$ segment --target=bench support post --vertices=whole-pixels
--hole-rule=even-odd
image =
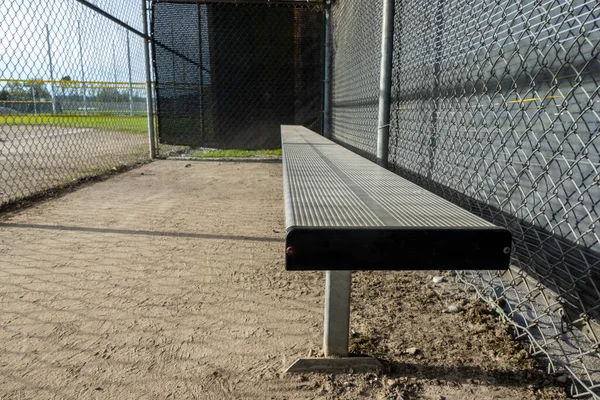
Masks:
[[[287,369],[285,373],[303,373],[307,372],[320,373],[346,373],[351,371],[358,372],[380,371],[383,367],[377,359],[372,357],[348,357],[350,308],[351,280],[352,271],[326,271],[325,305],[324,334],[323,346],[325,358],[299,358]]]
[[[324,353],[326,357],[348,357],[349,333],[350,305],[351,283],[351,271],[326,271],[326,276],[324,326]]]

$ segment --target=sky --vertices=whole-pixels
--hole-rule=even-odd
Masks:
[[[127,30],[74,0],[0,0],[0,79],[50,79],[50,69],[46,23],[49,30],[50,53],[52,58],[54,80],[67,75],[73,80],[81,80],[84,74],[86,81],[128,82]],[[125,0],[92,0],[91,2],[128,23],[138,30],[142,30],[141,6],[139,1]],[[145,82],[143,47],[143,40],[135,34],[129,33],[130,42],[132,82]],[[81,37],[81,58],[79,47],[79,37]]]

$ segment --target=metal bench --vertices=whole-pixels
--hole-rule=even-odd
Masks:
[[[366,159],[301,126],[282,126],[283,175],[286,224],[285,266],[287,270],[326,270],[324,347],[326,359],[299,359],[288,371],[332,370],[374,365],[363,359],[348,358],[351,270],[424,270],[445,269],[468,270],[500,270],[508,268],[511,248],[511,235],[506,229],[500,228],[433,194]]]

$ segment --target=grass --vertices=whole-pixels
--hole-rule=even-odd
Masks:
[[[104,115],[80,115],[26,114],[9,114],[7,115],[0,115],[0,126],[8,125],[25,126],[41,125],[46,126],[59,126],[67,128],[96,128],[106,130],[143,134],[147,132],[147,120],[146,116],[126,116]]]
[[[281,156],[282,154],[281,149],[269,150],[252,150],[230,149],[215,149],[200,153],[194,154],[189,156],[196,158],[216,158],[221,157],[225,158],[232,157],[230,158],[241,157],[253,157],[276,156]]]

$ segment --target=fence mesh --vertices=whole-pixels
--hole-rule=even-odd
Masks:
[[[520,337],[529,337],[532,352],[546,354],[550,369],[566,369],[574,376],[573,396],[600,395],[600,297],[599,182],[600,111],[599,80],[600,9],[596,1],[458,1],[438,0],[429,2],[396,1],[394,37],[390,149],[390,164],[397,173],[511,231],[515,242],[511,270],[503,274],[487,272],[459,272],[459,278],[472,286],[512,324]],[[377,129],[376,97],[378,93],[381,3],[333,2],[333,139],[374,158]]]
[[[332,45],[332,101],[331,111],[332,139],[343,143],[362,156],[374,160],[376,153],[380,67],[381,45],[382,0],[365,2],[335,2],[331,13]]]
[[[280,147],[280,124],[300,124],[317,131],[321,131],[323,28],[322,8],[305,2],[297,5],[245,4],[181,4],[160,2],[153,5],[152,30],[154,41],[154,64],[157,77],[157,106],[160,143],[165,144],[226,149],[272,149]]]
[[[391,168],[402,175],[512,232],[515,242],[511,269],[505,273],[459,272],[459,278],[471,286],[515,327],[518,336],[529,338],[532,353],[546,355],[551,369],[567,369],[573,377],[572,393],[575,397],[600,396],[600,214],[600,134],[600,7],[595,0],[526,0],[521,2],[468,0],[397,1],[395,12],[390,151]],[[0,60],[0,205],[148,158],[143,39],[76,1],[18,0],[0,3],[0,16],[11,23],[0,24],[3,49]],[[154,61],[156,67],[160,139],[164,143],[225,148],[267,148],[279,145],[279,124],[301,124],[320,132],[323,20],[320,7],[311,2],[294,4],[172,4],[160,2],[153,5]],[[369,2],[334,1],[332,5],[332,137],[368,158],[375,159],[381,38],[382,0]],[[94,4],[139,31],[143,28],[137,3],[97,0]]]
[[[14,0],[0,3],[2,50],[0,57],[0,206],[4,204],[126,165],[147,159],[149,155],[147,133],[143,39],[94,11],[75,1]],[[126,23],[131,22],[135,28],[142,29],[141,4],[137,2],[97,1],[96,5],[112,13]]]

